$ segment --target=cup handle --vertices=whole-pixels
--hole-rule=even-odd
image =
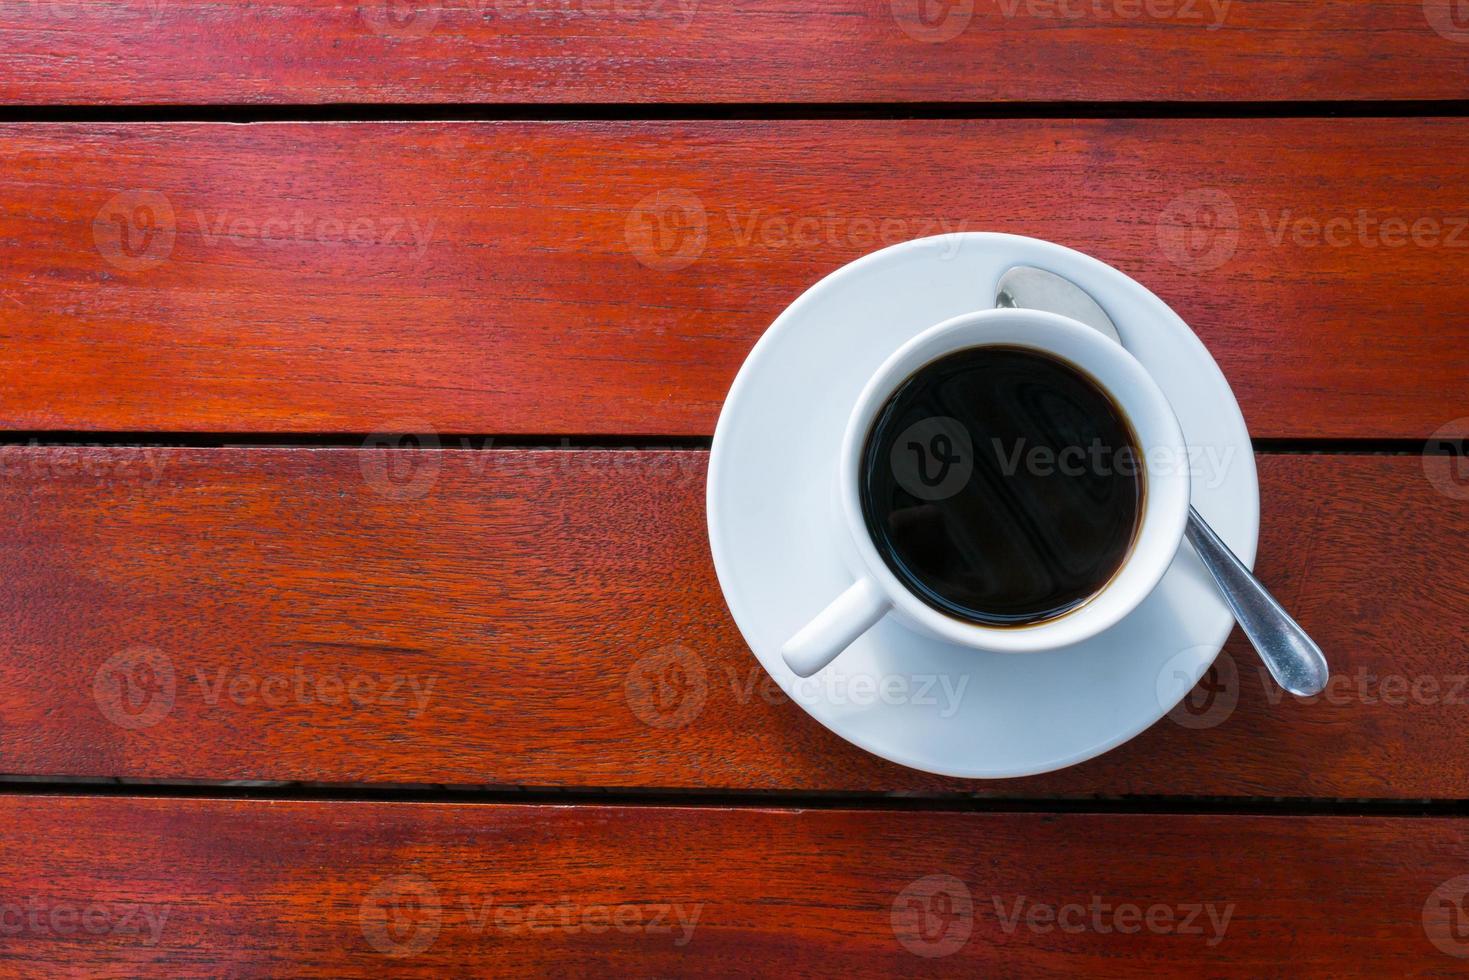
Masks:
[[[891,607],[891,603],[871,577],[864,576],[840,595],[812,620],[785,642],[781,649],[781,654],[787,666],[799,677],[809,677],[824,668],[860,636],[873,626]]]

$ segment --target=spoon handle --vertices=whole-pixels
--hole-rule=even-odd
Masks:
[[[1240,626],[1260,654],[1275,680],[1282,688],[1296,696],[1311,696],[1324,690],[1329,674],[1327,663],[1320,648],[1218,536],[1191,505],[1186,536],[1213,577]]]

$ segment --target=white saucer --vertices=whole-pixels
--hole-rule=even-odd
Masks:
[[[833,732],[874,754],[908,767],[946,775],[980,778],[1014,777],[1059,769],[1099,755],[1147,729],[1185,696],[1214,659],[1233,626],[1233,618],[1189,546],[1183,545],[1159,587],[1134,613],[1106,633],[1072,648],[1036,654],[984,653],[919,636],[887,617],[818,675],[803,682],[791,673],[778,654],[781,644],[853,582],[841,555],[842,533],[830,510],[833,470],[847,417],[863,385],[887,355],[916,333],[953,316],[992,305],[999,275],[1018,263],[1049,269],[1078,283],[1111,315],[1130,351],[1148,368],[1173,404],[1190,447],[1199,453],[1192,480],[1192,502],[1242,560],[1253,565],[1259,522],[1258,484],[1249,435],[1228,383],[1205,347],[1170,307],[1128,276],[1086,255],[1048,242],[1003,234],[963,233],[908,242],[862,257],[814,285],[777,318],[746,359],[724,404],[714,439],[708,474],[708,515],[713,561],[732,616],[766,671],[797,703]]]

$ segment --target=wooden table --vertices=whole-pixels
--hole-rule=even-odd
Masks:
[[[821,0],[403,0],[277,5],[170,0],[5,0],[0,5],[0,426],[0,582],[0,970],[5,976],[515,974],[1397,975],[1462,973],[1469,964],[1467,469],[1455,468],[1469,430],[1469,10],[1462,0]],[[702,500],[708,444],[720,404],[746,352],[780,309],[825,272],[888,242],[953,230],[999,230],[1055,239],[1111,262],[1162,296],[1196,329],[1232,382],[1256,441],[1264,516],[1258,570],[1328,651],[1337,680],[1306,704],[1280,695],[1237,634],[1186,705],[1131,743],[1081,766],[1035,778],[977,784],[884,764],[824,730],[766,679],[729,618],[710,564]]]

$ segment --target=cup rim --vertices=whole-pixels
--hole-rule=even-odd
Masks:
[[[875,579],[897,614],[922,631],[972,648],[997,652],[1034,652],[1071,646],[1101,633],[1126,617],[1155,589],[1172,562],[1183,539],[1190,499],[1189,469],[1173,467],[1156,474],[1149,466],[1147,496],[1133,547],[1110,581],[1082,605],[1054,619],[1028,625],[996,627],[959,620],[927,604],[897,578],[878,552],[863,520],[858,476],[870,427],[894,390],[925,364],[956,351],[983,346],[1027,347],[1061,358],[1089,375],[1122,410],[1147,454],[1162,450],[1177,460],[1187,460],[1187,447],[1175,413],[1158,384],[1130,352],[1098,331],[1069,317],[1041,310],[993,308],[962,314],[936,324],[912,338],[888,356],[867,381],[848,418],[839,460],[838,486],[845,523],[863,568],[853,570]],[[1097,377],[1096,364],[1125,377],[1126,389]],[[1057,336],[1070,346],[1065,352],[1041,341]],[[927,352],[915,362],[915,352]]]

